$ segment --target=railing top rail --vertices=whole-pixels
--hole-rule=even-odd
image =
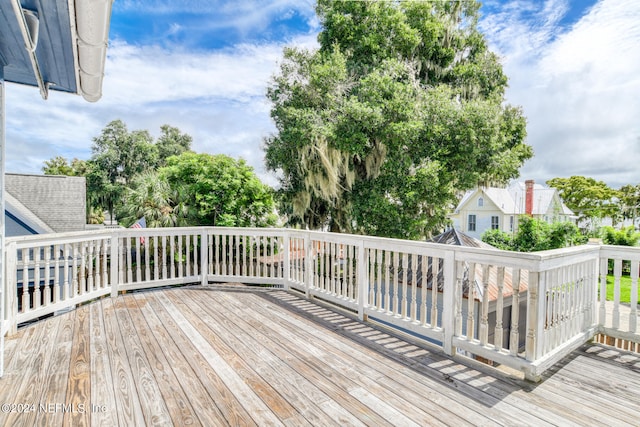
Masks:
[[[621,246],[607,245],[600,246],[600,253],[601,257],[605,257],[615,259],[621,259],[627,261],[640,261],[640,247]]]
[[[116,230],[110,229],[105,230],[92,230],[71,232],[21,236],[9,237],[5,240],[6,246],[14,242],[18,248],[23,248],[46,245],[53,244],[59,244],[70,243],[87,240],[88,239],[108,239],[114,236]]]

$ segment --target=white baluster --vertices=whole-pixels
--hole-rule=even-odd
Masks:
[[[509,348],[511,356],[517,356],[519,345],[519,310],[520,306],[519,299],[520,285],[521,269],[512,269],[512,287],[513,291],[512,296],[511,324],[510,329],[510,337]]]
[[[153,235],[155,236],[149,238],[150,244],[152,245],[153,249],[153,265],[154,263],[153,272],[153,280],[159,280],[159,254],[158,247],[159,239],[157,235]]]
[[[211,232],[207,233],[207,254],[209,258],[209,263],[207,268],[207,272],[202,273],[206,275],[211,274],[217,274],[216,268],[214,264],[214,255],[216,248],[216,235]],[[204,241],[202,244],[205,245]]]
[[[418,279],[417,275],[418,267],[417,268],[418,262],[418,258],[416,254],[412,254],[411,277],[412,277],[411,290],[411,298],[410,313],[410,317],[412,321],[416,321],[417,317],[417,300],[416,302],[417,294],[417,283]]]
[[[475,329],[475,307],[476,285],[476,263],[469,263],[468,278],[468,297],[467,301],[468,305],[467,316],[467,338],[469,341],[473,340],[476,336]]]
[[[127,283],[129,284],[133,283],[133,272],[132,267],[133,263],[132,248],[132,238],[126,238],[126,243],[125,254],[127,273]]]
[[[375,281],[375,269],[376,249],[368,249],[368,258],[367,256],[368,261],[369,283],[368,303],[366,304],[369,306],[375,306],[375,300],[374,296],[376,279]]]
[[[638,312],[637,307],[638,299],[637,301],[638,291],[638,284],[640,265],[640,261],[632,261],[630,266],[631,270],[630,278],[631,278],[630,310],[629,323],[629,331],[633,333],[637,332],[637,326]]]
[[[50,273],[51,263],[50,265],[51,257],[51,246],[46,246],[43,248],[44,250],[44,302],[45,305],[50,305],[52,300],[52,294],[51,296],[52,289]]]
[[[180,278],[184,277],[183,256],[183,237],[185,237],[181,234],[177,234],[179,235],[176,235],[178,246],[176,257],[176,260],[178,264],[178,277]]]
[[[94,242],[92,241],[87,242],[88,246],[88,259],[87,257],[88,265],[88,279],[86,285],[87,286],[86,291],[90,291],[93,290],[94,278],[94,265],[93,260]],[[81,293],[85,292],[84,286],[81,286]],[[81,278],[84,279],[84,273]],[[83,259],[84,261],[84,256]]]
[[[407,285],[408,277],[408,255],[405,253],[403,253],[402,284],[402,294],[400,303],[401,305],[401,312],[400,314],[403,319],[407,318],[407,313],[408,299],[407,295],[408,291],[408,283]]]
[[[135,283],[139,283],[143,281],[142,274],[142,267],[141,244],[140,239],[137,235],[134,240],[135,240],[135,248],[136,256],[135,260],[136,264],[136,274]]]
[[[613,329],[620,329],[620,302],[621,286],[622,264],[622,259],[614,259],[614,299],[613,316],[612,325]]]
[[[483,290],[480,323],[479,333],[480,337],[480,343],[482,346],[486,346],[488,342],[488,314],[489,310],[488,305],[489,290],[490,272],[490,265],[482,265],[482,282]]]
[[[192,256],[190,235],[188,234],[187,233],[184,237],[185,245],[185,259],[186,263],[185,268],[185,277],[191,276],[192,271],[191,268],[191,256]],[[195,250],[194,249],[193,254],[195,254]]]
[[[78,295],[78,290],[79,286],[78,279],[78,257],[80,256],[79,251],[77,247],[77,243],[73,243],[75,244],[71,244],[72,268],[71,273],[72,271],[72,286],[71,297],[74,298]]]
[[[438,326],[437,320],[438,316],[438,306],[437,306],[439,291],[440,260],[441,258],[432,258],[432,278],[431,301],[431,311],[430,322],[432,328]]]
[[[429,279],[428,274],[428,264],[432,258],[425,255],[421,255],[421,294],[420,317],[420,326],[426,326],[427,318],[427,309],[428,305],[427,298],[427,294]]]
[[[384,305],[383,309],[388,313],[391,313],[391,285],[392,281],[391,274],[392,258],[392,254],[387,250],[384,251],[385,275],[385,280],[384,301]]]
[[[198,235],[194,234],[193,237],[193,276],[197,276],[201,274],[206,277],[206,270],[200,266],[204,266],[205,259],[200,255],[200,259],[202,263],[198,262],[198,250],[197,252],[198,244]],[[205,236],[201,237],[201,248],[206,247]]]
[[[228,236],[226,235],[221,235],[221,256],[222,262],[221,267],[223,276],[224,275],[228,275],[229,273],[227,267],[227,255],[228,257],[227,248],[227,242]]]
[[[323,288],[324,284],[325,259],[324,242],[318,242],[319,246],[318,256],[319,262],[319,270],[318,285],[316,285],[320,288]]]
[[[542,298],[546,297],[545,324],[542,333],[545,338],[540,347],[542,354],[545,354],[553,344],[554,340],[553,332],[555,329],[555,314],[554,309],[557,298],[554,277],[554,271],[544,271],[542,274],[547,284],[547,291],[541,295]]]
[[[256,241],[255,236],[250,236],[249,239],[249,256],[250,260],[249,271],[249,276],[252,277],[256,277],[257,275],[255,271],[256,263],[254,255],[254,246],[256,245]]]
[[[59,245],[54,245],[53,249],[54,265],[54,276],[53,283],[54,281],[53,294],[53,302],[56,303],[60,301],[60,268],[59,264],[60,260],[60,249]]]
[[[497,268],[497,290],[496,321],[496,325],[494,333],[494,345],[497,350],[502,350],[503,346],[503,322],[504,302],[504,298],[503,294],[504,286],[505,268],[501,266]]]
[[[176,260],[177,256],[176,251],[176,237],[175,235],[171,235],[167,237],[170,239],[170,249],[169,264],[168,268],[170,269],[170,278],[175,278],[176,274]]]
[[[606,326],[606,305],[607,283],[608,264],[608,260],[605,256],[600,259],[600,266],[599,270],[600,276],[599,308],[599,322],[601,326]]]
[[[150,235],[145,237],[145,240],[143,246],[142,244],[140,249],[144,251],[144,262],[145,266],[144,275],[144,281],[151,281],[151,275],[150,250],[152,242],[151,243],[152,236]]]
[[[63,301],[69,299],[72,293],[71,287],[70,266],[70,247],[67,243],[63,247],[63,265],[64,269],[63,276]]]
[[[84,293],[86,285],[86,277],[87,265],[86,261],[87,253],[86,242],[82,242],[78,245],[80,245],[80,252],[79,257],[80,255],[79,271],[78,275],[79,277],[78,294],[82,295]]]
[[[377,252],[377,256],[376,261],[377,265],[376,298],[375,308],[378,310],[382,310],[382,292],[383,282],[382,263],[382,259],[383,249],[378,249]]]
[[[105,238],[102,242],[103,251],[102,249],[103,256],[102,254],[102,284],[101,288],[106,288],[109,282],[108,273],[108,256],[109,247],[108,243]]]
[[[33,307],[36,309],[40,307],[41,303],[40,278],[40,247],[33,247],[34,259],[34,284],[33,303]]]
[[[101,257],[102,241],[97,239],[94,243],[94,256],[95,262],[94,273],[95,271],[93,282],[93,290],[100,289],[102,277],[101,278],[102,270],[102,255]]]
[[[166,279],[168,278],[167,261],[168,257],[167,250],[167,236],[163,235],[162,237],[161,235],[161,257],[162,269],[161,267],[162,275],[162,279]]]
[[[22,301],[22,312],[28,312],[31,308],[29,297],[29,249],[22,249],[22,268],[23,272],[22,277],[22,295],[21,293]]]
[[[398,292],[399,286],[399,277],[398,279],[399,273],[399,253],[394,251],[393,254],[393,307],[389,310],[395,315],[400,315],[399,302]]]

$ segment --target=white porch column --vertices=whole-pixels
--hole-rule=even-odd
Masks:
[[[4,259],[5,247],[5,200],[4,196],[5,166],[5,95],[4,67],[0,62],[0,377],[3,377],[4,367],[4,342],[5,320],[5,308],[7,296],[6,292],[5,275],[4,269],[5,265]]]

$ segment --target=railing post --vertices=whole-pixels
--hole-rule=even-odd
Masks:
[[[443,350],[447,355],[452,356],[455,354],[455,348],[453,345],[453,339],[455,331],[455,315],[457,312],[457,308],[461,301],[457,301],[456,295],[457,283],[463,280],[463,270],[459,265],[456,269],[455,252],[451,251],[447,251],[444,256],[443,271],[444,276],[443,293],[443,301],[442,326],[444,334],[443,343]],[[437,277],[432,286],[437,286]],[[423,282],[423,287],[427,284]]]
[[[119,270],[120,255],[119,242],[119,233],[116,231],[114,231],[111,236],[110,271],[111,298],[117,297],[118,293],[119,281],[120,277]]]
[[[365,254],[364,240],[360,240],[358,248],[357,263],[357,285],[358,317],[360,321],[367,321],[367,316],[365,312],[366,303],[366,299],[369,292],[369,287],[366,263],[367,258]]]
[[[525,347],[525,357],[529,362],[533,362],[539,357],[542,333],[544,332],[544,312],[546,304],[545,297],[544,280],[540,279],[545,275],[537,271],[529,271],[529,287],[528,292],[529,294],[527,308],[527,339]]]
[[[205,228],[202,232],[200,236],[201,244],[201,248],[200,259],[201,257],[200,265],[201,281],[201,285],[204,286],[208,284],[209,265],[208,261],[209,253],[208,255],[209,245],[209,237],[208,228]]]
[[[607,284],[608,262],[608,258],[601,256],[600,261],[600,266],[599,270],[600,282],[599,305],[599,326],[603,328],[606,324],[606,300]]]
[[[283,238],[284,253],[283,266],[283,271],[284,289],[289,291],[290,281],[290,238],[289,233],[285,230]]]

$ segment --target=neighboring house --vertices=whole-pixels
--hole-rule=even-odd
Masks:
[[[6,237],[32,234],[57,233],[85,230],[86,218],[86,183],[84,177],[14,174],[6,173],[5,178],[5,213]]]
[[[451,217],[454,228],[479,239],[486,230],[497,229],[507,232],[516,232],[518,228],[518,219],[520,215],[528,215],[550,223],[568,221],[575,219],[573,212],[565,206],[556,189],[545,187],[530,180],[523,182],[514,182],[507,188],[478,188],[465,194]]]

